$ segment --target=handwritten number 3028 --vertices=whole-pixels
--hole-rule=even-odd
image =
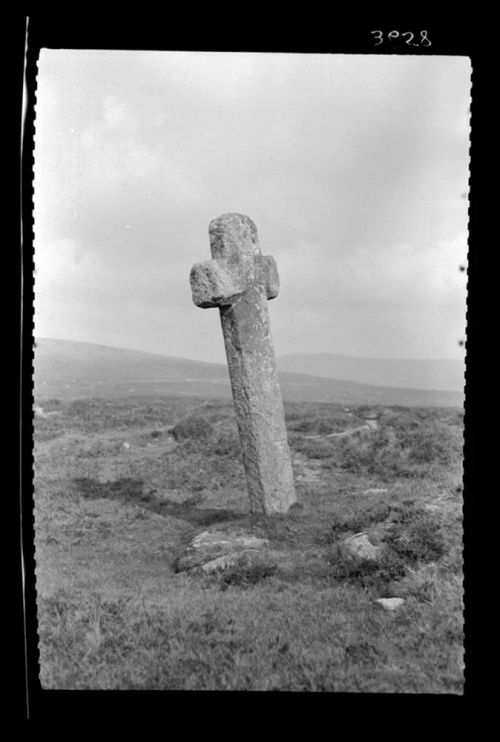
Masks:
[[[431,46],[431,42],[428,37],[426,29],[420,32],[420,42],[413,42],[415,34],[408,32],[400,33],[397,31],[390,31],[387,35],[387,39],[392,41],[400,37],[404,38],[406,45],[418,46],[422,45]],[[384,42],[384,35],[382,31],[374,31],[370,32],[375,36],[377,46]]]

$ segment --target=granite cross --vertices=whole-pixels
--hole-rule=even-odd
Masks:
[[[279,280],[276,264],[273,257],[261,255],[256,226],[249,217],[238,214],[225,214],[209,223],[209,232],[212,260],[195,264],[191,270],[190,280],[194,304],[202,308],[219,307],[235,410],[252,512],[274,513],[287,511],[296,499],[281,393],[271,337],[267,300],[278,296]]]

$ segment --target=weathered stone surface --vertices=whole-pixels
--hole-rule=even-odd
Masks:
[[[208,572],[228,566],[236,562],[241,554],[252,552],[256,553],[267,548],[269,543],[268,539],[256,537],[252,534],[236,531],[225,532],[216,530],[202,532],[195,537],[184,554],[177,560],[176,572],[200,568],[204,571]]]
[[[207,308],[230,304],[242,293],[243,285],[238,282],[238,276],[233,274],[229,268],[220,260],[212,260],[196,264],[192,267],[190,278],[194,304],[200,307]]]
[[[377,544],[371,543],[374,539],[372,533],[372,540],[366,531],[348,537],[341,542],[341,552],[344,557],[362,561],[379,561],[384,547],[381,539],[377,540]]]
[[[259,551],[254,549],[244,549],[244,550],[231,553],[205,563],[200,567],[203,572],[208,574],[216,571],[220,571],[241,563],[247,566],[252,563],[252,559],[259,554]]]
[[[219,307],[238,428],[249,493],[251,510],[265,513],[286,512],[296,499],[282,400],[271,336],[267,300],[277,296],[279,289],[278,273],[273,257],[261,255],[256,227],[248,217],[238,214],[226,214],[210,222],[209,231],[212,261],[194,265],[190,276],[194,304],[203,307]]]
[[[260,255],[256,257],[256,263],[258,266],[261,273],[259,278],[265,287],[266,291],[266,296],[268,300],[276,298],[279,292],[279,277],[276,262],[272,256],[262,256]]]
[[[370,431],[371,427],[367,424],[347,429],[343,431],[330,433],[325,435],[321,434],[309,435],[304,436],[304,438],[309,439],[325,439],[343,437],[359,434],[365,431]]]
[[[404,598],[395,597],[390,598],[380,598],[375,601],[385,609],[392,611],[402,606],[405,602]]]
[[[393,533],[396,526],[395,522],[389,520],[389,521],[379,523],[374,525],[366,531],[368,538],[373,545],[377,546],[388,539],[389,536]]]
[[[379,414],[375,412],[370,412],[366,413],[362,416],[366,423],[370,429],[377,429],[378,427],[378,422]]]
[[[245,533],[240,531],[232,531],[226,532],[213,530],[215,531],[205,531],[199,534],[193,539],[192,546],[196,549],[209,549],[214,548],[233,549],[237,547],[242,549],[247,548],[257,549],[266,547],[269,543],[268,539],[258,537],[252,534]]]

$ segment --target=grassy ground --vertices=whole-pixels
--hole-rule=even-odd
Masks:
[[[462,578],[462,414],[456,409],[379,408],[379,429],[341,437],[324,436],[362,425],[364,409],[296,402],[285,407],[299,503],[286,515],[267,520],[250,514],[231,403],[185,398],[136,398],[121,400],[39,401],[47,415],[35,420],[35,516],[41,681],[44,688],[73,689],[223,689],[459,693],[463,691]],[[270,539],[270,548],[253,567],[237,566],[221,574],[192,576],[174,571],[176,561],[195,533],[213,525],[231,529],[238,525]],[[394,525],[383,560],[376,566],[355,566],[341,556],[338,546],[343,536],[375,527],[390,518]],[[374,600],[397,595],[406,601],[396,612],[386,612]]]

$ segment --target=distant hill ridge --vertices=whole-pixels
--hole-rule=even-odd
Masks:
[[[189,394],[207,397],[226,397],[231,395],[228,371],[224,365],[90,343],[48,338],[36,338],[34,384],[36,397],[62,397],[66,398],[120,396],[134,394],[148,395]],[[361,404],[462,406],[464,394],[444,391],[392,388],[329,378],[282,369],[279,358],[281,388],[285,399],[296,400]]]
[[[360,383],[390,387],[463,392],[465,377],[465,362],[459,359],[392,359],[354,358],[339,354],[321,353],[319,354],[292,354],[279,357],[277,362],[280,370],[289,372],[311,374],[316,376]]]
[[[217,378],[228,378],[227,368],[220,364],[174,357],[142,351],[121,348],[91,343],[48,338],[36,338],[35,361],[35,372],[43,372],[47,366],[52,371],[62,372],[74,370],[73,365],[74,360],[85,364],[86,373],[94,376],[113,375],[113,380],[130,380],[131,366],[140,371],[144,378],[151,378],[156,373],[171,374],[173,378],[185,379],[187,374],[198,369],[206,376]]]

